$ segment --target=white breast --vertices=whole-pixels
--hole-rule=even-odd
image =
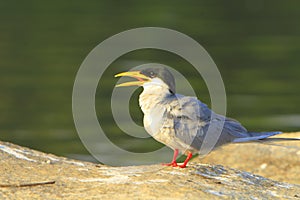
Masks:
[[[165,112],[166,108],[164,102],[163,104],[165,97],[170,94],[169,93],[168,88],[164,86],[166,85],[161,85],[155,83],[155,84],[151,85],[147,84],[149,85],[144,86],[144,90],[141,94],[139,98],[139,103],[142,110],[144,114],[144,126],[147,132],[152,136],[158,133],[164,122],[163,116]]]
[[[170,93],[162,88],[148,87],[143,89],[144,90],[140,96],[139,99],[140,106],[144,114],[144,126],[147,132],[156,140],[168,146],[173,149],[178,149],[182,152],[185,152],[185,150],[190,149],[189,144],[185,144],[185,143],[175,136],[174,124],[172,119],[168,118],[164,115],[166,111],[170,112],[170,108],[172,101],[168,101]]]
[[[166,109],[161,106],[156,106],[156,107],[150,110],[149,111],[148,113],[144,114],[144,118],[143,123],[144,121],[144,126],[146,130],[149,134],[153,136],[158,133],[163,125],[164,121],[165,121],[163,115],[164,117],[165,110]]]

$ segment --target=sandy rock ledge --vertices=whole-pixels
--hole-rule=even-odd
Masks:
[[[73,160],[44,153],[4,142],[0,142],[1,169],[0,184],[0,199],[114,199],[226,199],[300,199],[300,185],[284,183],[272,180],[256,175],[247,172],[224,167],[220,165],[213,165],[192,163],[185,169],[166,167],[160,165],[140,166],[118,167],[113,167]]]

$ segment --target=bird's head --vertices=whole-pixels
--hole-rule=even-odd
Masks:
[[[165,68],[147,68],[140,71],[133,71],[123,72],[115,75],[115,77],[121,77],[125,76],[130,77],[137,79],[137,81],[135,81],[127,82],[116,85],[116,87],[129,86],[142,86],[144,87],[159,86],[167,88],[171,93],[175,94],[175,80],[173,76],[170,71],[169,71]]]

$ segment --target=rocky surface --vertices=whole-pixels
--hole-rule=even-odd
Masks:
[[[286,141],[284,142],[278,142],[270,144],[248,143],[234,144],[225,146],[213,152],[204,158],[197,158],[192,161],[196,162],[207,163],[216,165],[220,164],[224,166],[246,171],[260,175],[274,180],[297,184],[300,184],[300,141]],[[286,138],[300,138],[300,132],[295,133],[288,133],[279,135],[273,138],[285,137]]]
[[[4,142],[0,142],[0,154],[1,158],[0,169],[0,199],[300,199],[300,185],[275,181],[261,176],[219,165],[199,164],[196,159],[185,169],[166,167],[160,165],[117,167],[113,167],[73,160],[44,153]],[[212,153],[205,161],[219,162],[226,161],[226,152],[234,157],[241,153],[239,157],[239,162],[225,163],[225,165],[238,167],[237,163],[243,162],[251,166],[250,170],[262,168],[262,163],[267,161],[260,160],[262,155],[260,151],[253,150],[251,146],[242,146],[241,149],[233,149],[237,152],[232,153],[230,148],[240,148],[236,146],[234,147],[225,147],[223,155],[218,158]],[[280,160],[283,166],[282,170],[297,167],[286,173],[292,173],[294,177],[293,182],[297,182],[299,176],[299,149],[291,152],[287,150],[282,154],[271,149],[274,160]],[[272,170],[276,173],[275,167],[268,163],[264,169]],[[290,153],[292,153],[292,158],[286,159]],[[257,154],[254,157],[250,152]],[[265,158],[270,154],[266,153]],[[267,150],[260,150],[263,152]]]

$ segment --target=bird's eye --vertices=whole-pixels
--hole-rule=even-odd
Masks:
[[[150,77],[153,78],[154,76],[154,72],[152,70],[150,73]]]

